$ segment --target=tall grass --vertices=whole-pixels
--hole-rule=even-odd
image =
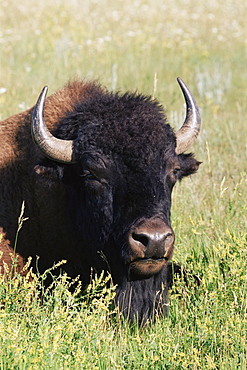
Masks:
[[[247,295],[247,265],[246,258],[247,236],[247,166],[247,128],[246,124],[247,102],[246,86],[247,76],[247,53],[246,28],[247,6],[245,0],[210,0],[204,3],[191,0],[164,1],[160,0],[126,0],[122,3],[111,0],[101,0],[37,2],[33,0],[24,0],[19,3],[13,0],[1,0],[0,9],[0,117],[4,118],[33,105],[43,85],[48,84],[51,92],[60,87],[69,79],[77,77],[98,79],[110,89],[136,90],[153,95],[165,105],[169,120],[176,130],[184,117],[183,100],[175,78],[182,77],[191,89],[201,109],[203,124],[201,134],[193,149],[202,164],[198,174],[176,186],[173,195],[172,222],[176,236],[176,247],[174,259],[202,278],[201,286],[195,289],[192,282],[188,287],[177,280],[171,300],[169,317],[143,329],[127,325],[119,314],[112,312],[111,300],[115,289],[106,290],[103,296],[98,295],[96,288],[82,301],[68,291],[69,277],[63,276],[54,282],[55,288],[54,294],[46,294],[41,305],[36,286],[42,283],[42,277],[32,282],[18,276],[12,281],[1,280],[0,291],[2,306],[0,313],[0,369],[228,369],[246,369]],[[98,283],[101,287],[104,281],[99,277]]]

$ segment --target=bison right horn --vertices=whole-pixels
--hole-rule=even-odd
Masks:
[[[48,129],[45,122],[44,117],[44,105],[46,96],[48,89],[46,85],[42,91],[33,110],[31,131],[32,135],[34,141],[41,150],[45,155],[47,157],[58,162],[67,163],[74,163],[75,161],[73,157],[73,140],[65,140],[59,139],[53,136]]]
[[[184,122],[181,128],[175,133],[177,142],[176,148],[175,150],[177,155],[183,153],[190,148],[196,139],[199,133],[201,125],[201,121],[199,109],[195,100],[190,91],[186,85],[181,78],[177,78],[178,82],[180,86],[185,99],[186,105],[186,117]]]

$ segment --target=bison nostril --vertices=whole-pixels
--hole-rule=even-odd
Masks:
[[[132,238],[136,241],[140,242],[142,244],[146,247],[148,246],[149,242],[149,237],[147,235],[143,234],[138,234],[134,232],[132,234]]]

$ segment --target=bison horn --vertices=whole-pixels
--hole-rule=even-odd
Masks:
[[[42,91],[33,110],[31,131],[32,135],[34,141],[41,150],[45,155],[47,157],[58,162],[67,163],[74,163],[75,161],[73,157],[73,140],[65,140],[59,139],[53,136],[48,129],[45,122],[44,117],[44,107],[45,99],[48,89],[46,85]]]
[[[183,153],[190,148],[197,137],[199,133],[201,124],[201,120],[200,116],[199,109],[195,100],[190,91],[186,85],[181,79],[179,78],[177,79],[185,99],[186,105],[186,117],[184,122],[182,126],[175,134],[177,143],[175,151],[177,155]]]

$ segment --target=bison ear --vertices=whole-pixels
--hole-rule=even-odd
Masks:
[[[34,166],[34,172],[43,179],[50,183],[58,181],[62,179],[63,177],[63,167],[53,163],[54,162],[47,160],[43,160],[45,161]]]
[[[197,161],[192,153],[188,153],[190,154],[180,154],[178,157],[180,165],[180,174],[179,179],[181,180],[184,176],[188,176],[193,174],[198,171],[199,166],[202,162]]]

